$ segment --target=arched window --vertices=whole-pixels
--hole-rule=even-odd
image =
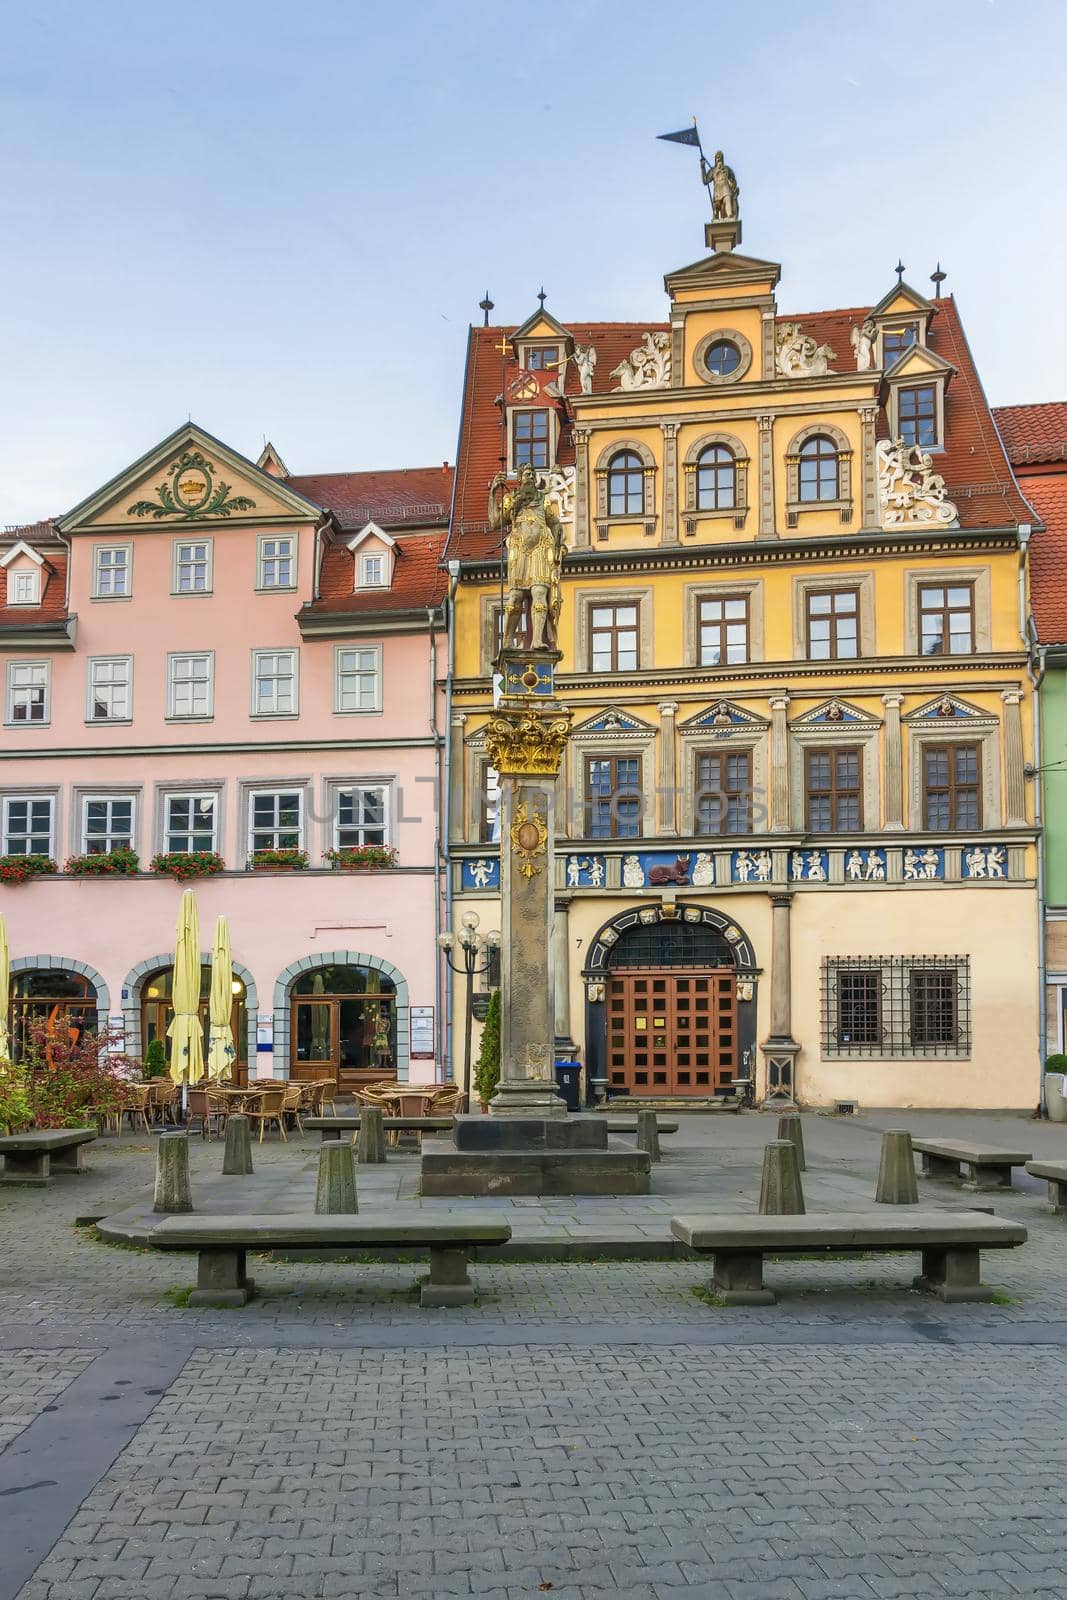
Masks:
[[[10,991],[10,1026],[16,1057],[22,1057],[34,1026],[46,1025],[51,1029],[70,1030],[72,1038],[78,1037],[86,1030],[95,1032],[97,1028],[97,990],[84,975],[67,971],[30,969],[12,975]]]
[[[170,1043],[167,1031],[173,1018],[173,968],[167,967],[145,976],[140,989],[142,1052],[154,1039],[163,1042],[168,1059],[170,1055]],[[236,1055],[231,1071],[233,1082],[241,1084],[245,1082],[247,1067],[247,1019],[245,1005],[245,984],[240,978],[233,976],[231,983],[232,1001],[230,1023]],[[206,963],[201,966],[201,980],[198,1011],[204,1032],[204,1050],[206,1058],[210,1035],[209,1003],[210,999],[211,967]]]
[[[839,461],[837,448],[829,436],[815,435],[801,445],[799,453],[799,500],[803,502],[826,501],[835,501],[840,498],[839,487]]]
[[[704,449],[697,458],[696,506],[698,510],[734,509],[736,505],[736,468],[734,456],[728,447],[717,443]]]
[[[321,1078],[332,1078],[344,1090],[397,1075],[396,984],[380,969],[354,965],[326,965],[301,974],[291,986],[291,1077],[299,1081]]]
[[[608,469],[608,507],[610,515],[642,514],[644,507],[644,474],[641,460],[635,452],[624,449],[611,458]]]

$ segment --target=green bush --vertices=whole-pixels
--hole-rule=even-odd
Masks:
[[[474,1075],[474,1085],[481,1101],[488,1102],[496,1091],[500,1075],[501,1033],[501,995],[499,989],[495,989],[491,996],[482,1031],[479,1053]]]
[[[1046,1057],[1045,1064],[1045,1072],[1059,1073],[1067,1074],[1067,1054],[1061,1053],[1053,1053]]]
[[[27,1087],[25,1070],[19,1065],[4,1059],[0,1059],[0,1134],[20,1132],[29,1125],[32,1117],[32,1109]]]
[[[154,1039],[150,1043],[144,1053],[142,1064],[143,1075],[145,1079],[159,1078],[167,1075],[165,1047],[161,1039]]]

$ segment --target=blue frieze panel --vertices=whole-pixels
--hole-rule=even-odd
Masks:
[[[568,888],[603,888],[606,881],[606,866],[605,857],[599,856],[569,855],[566,859],[566,884]]]
[[[466,890],[479,890],[498,889],[500,880],[499,873],[499,861],[496,857],[486,856],[472,859],[465,859],[462,864],[462,887]]]
[[[945,850],[926,844],[904,846],[902,854],[903,879],[905,883],[943,880],[945,876]]]
[[[825,850],[797,850],[790,851],[789,875],[793,881],[827,883],[829,874],[829,853]]]
[[[969,881],[1005,879],[1008,875],[1007,850],[1002,844],[992,845],[965,845],[961,852],[961,864],[963,877]]]

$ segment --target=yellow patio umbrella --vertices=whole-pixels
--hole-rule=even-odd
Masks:
[[[8,1060],[10,1052],[9,1015],[10,960],[5,918],[0,914],[0,1060]]]
[[[183,893],[179,912],[172,989],[173,1018],[167,1030],[171,1043],[170,1076],[175,1083],[197,1082],[204,1074],[203,1035],[199,1012],[201,973],[198,912],[194,892],[187,888]]]
[[[230,1070],[235,1057],[235,1051],[231,1023],[233,998],[232,985],[233,980],[230,938],[227,919],[221,915],[217,918],[212,954],[209,1009],[208,1076],[217,1080]]]

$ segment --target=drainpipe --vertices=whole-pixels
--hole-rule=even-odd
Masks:
[[[455,634],[453,602],[460,576],[460,562],[451,559],[447,565],[449,580],[447,597],[444,604],[447,633],[447,654],[443,794],[443,846],[446,859],[444,931],[451,931],[453,923],[453,893],[450,851],[452,832],[451,798],[452,726],[453,683],[455,666]],[[439,1048],[444,1066],[444,1081],[453,1081],[452,1045],[452,986],[448,967],[440,958],[439,975],[443,987],[444,1003],[440,1010],[442,1039]]]
[[[441,737],[437,719],[436,696],[436,636],[434,627],[436,616],[434,607],[427,607],[429,635],[428,670],[429,675],[428,690],[430,698],[430,727],[433,738],[434,758],[434,780],[433,791],[434,829],[433,848],[434,870],[433,878],[434,912],[435,1006],[438,1020],[442,1014],[443,985],[439,946],[436,939],[442,930],[441,905],[442,854],[441,849]]]
[[[1045,851],[1043,829],[1043,769],[1040,689],[1046,672],[1045,649],[1037,645],[1027,605],[1026,576],[1028,547],[1033,525],[1022,523],[1019,527],[1020,547],[1018,577],[1020,636],[1027,649],[1026,670],[1032,686],[1033,752],[1034,811],[1037,834],[1038,1009],[1039,1031],[1039,1116],[1048,1115],[1044,1077],[1044,1064],[1048,1051],[1047,1002],[1047,970],[1045,924]],[[1035,673],[1033,662],[1036,653],[1038,668]]]

